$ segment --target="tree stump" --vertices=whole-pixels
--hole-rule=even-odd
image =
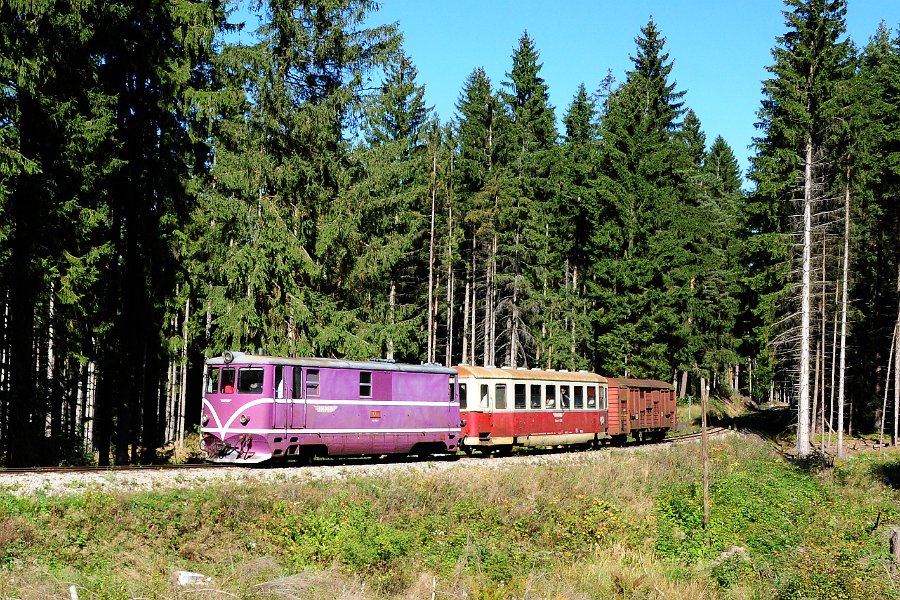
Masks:
[[[893,559],[896,564],[900,564],[900,528],[896,527],[892,527],[890,530],[890,549]]]

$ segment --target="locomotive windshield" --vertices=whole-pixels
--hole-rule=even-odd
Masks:
[[[263,369],[259,368],[244,368],[239,371],[238,393],[258,393],[262,392],[263,376]]]

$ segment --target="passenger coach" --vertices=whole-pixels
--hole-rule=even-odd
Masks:
[[[467,452],[474,451],[506,453],[516,446],[534,447],[539,446],[574,445],[590,446],[607,437],[607,378],[588,372],[549,371],[519,368],[493,368],[462,365],[457,367],[462,421],[462,449]]]
[[[456,390],[456,371],[442,366],[398,364],[391,361],[349,361],[313,358],[283,358],[226,352],[223,356],[208,360],[201,421],[202,445],[211,461],[253,463],[273,459],[295,458],[306,459],[315,456],[454,453],[458,448],[460,416]]]

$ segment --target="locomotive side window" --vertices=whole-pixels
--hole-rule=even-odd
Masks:
[[[556,386],[552,384],[547,384],[545,388],[546,396],[546,407],[551,409],[556,407]]]
[[[584,387],[580,385],[578,386],[574,386],[574,409],[584,409],[584,402],[583,393]]]
[[[367,398],[372,396],[372,372],[360,372],[360,397]]]
[[[280,399],[284,399],[284,388],[283,367],[279,365],[275,367],[274,377],[275,381],[275,398]]]
[[[306,391],[307,397],[316,397],[320,396],[319,385],[319,369],[308,369],[306,375]]]
[[[263,369],[259,368],[244,368],[239,371],[238,386],[238,393],[261,393],[263,381]]]
[[[597,404],[596,389],[598,389],[594,386],[587,386],[587,408],[597,408]]]
[[[463,383],[459,383],[459,391],[460,409],[467,409],[467,384]]]
[[[234,393],[234,388],[236,373],[235,368],[231,367],[222,369],[221,385],[222,393],[229,394]]]
[[[507,408],[506,399],[506,384],[496,384],[495,389],[495,408],[498,410],[504,410]]]
[[[480,387],[480,408],[485,409],[489,408],[489,386],[486,384],[482,384]]]
[[[530,388],[530,407],[533,409],[541,409],[541,386],[538,384],[532,384]]]
[[[515,384],[515,394],[514,403],[515,409],[526,409],[526,384]]]
[[[292,380],[293,384],[292,389],[292,395],[294,399],[302,398],[300,394],[303,389],[302,382],[302,369],[299,367],[294,367]]]
[[[207,384],[206,393],[217,393],[219,390],[219,383],[220,369],[217,367],[211,367],[208,369],[207,380]]]

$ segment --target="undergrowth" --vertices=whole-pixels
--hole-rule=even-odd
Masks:
[[[889,525],[899,523],[896,483],[900,453],[861,457],[814,473],[782,461],[761,444],[738,436],[711,444],[710,524],[704,528],[698,445],[613,450],[594,459],[490,469],[469,463],[445,472],[350,478],[339,481],[280,482],[276,485],[224,483],[200,488],[137,493],[107,493],[94,490],[63,497],[0,495],[0,597],[32,598],[67,597],[69,584],[85,591],[81,597],[118,599],[147,597],[330,598],[638,598],[898,598],[896,568],[891,565],[886,538]],[[178,589],[171,575],[182,568],[211,576],[211,583],[189,590]]]

